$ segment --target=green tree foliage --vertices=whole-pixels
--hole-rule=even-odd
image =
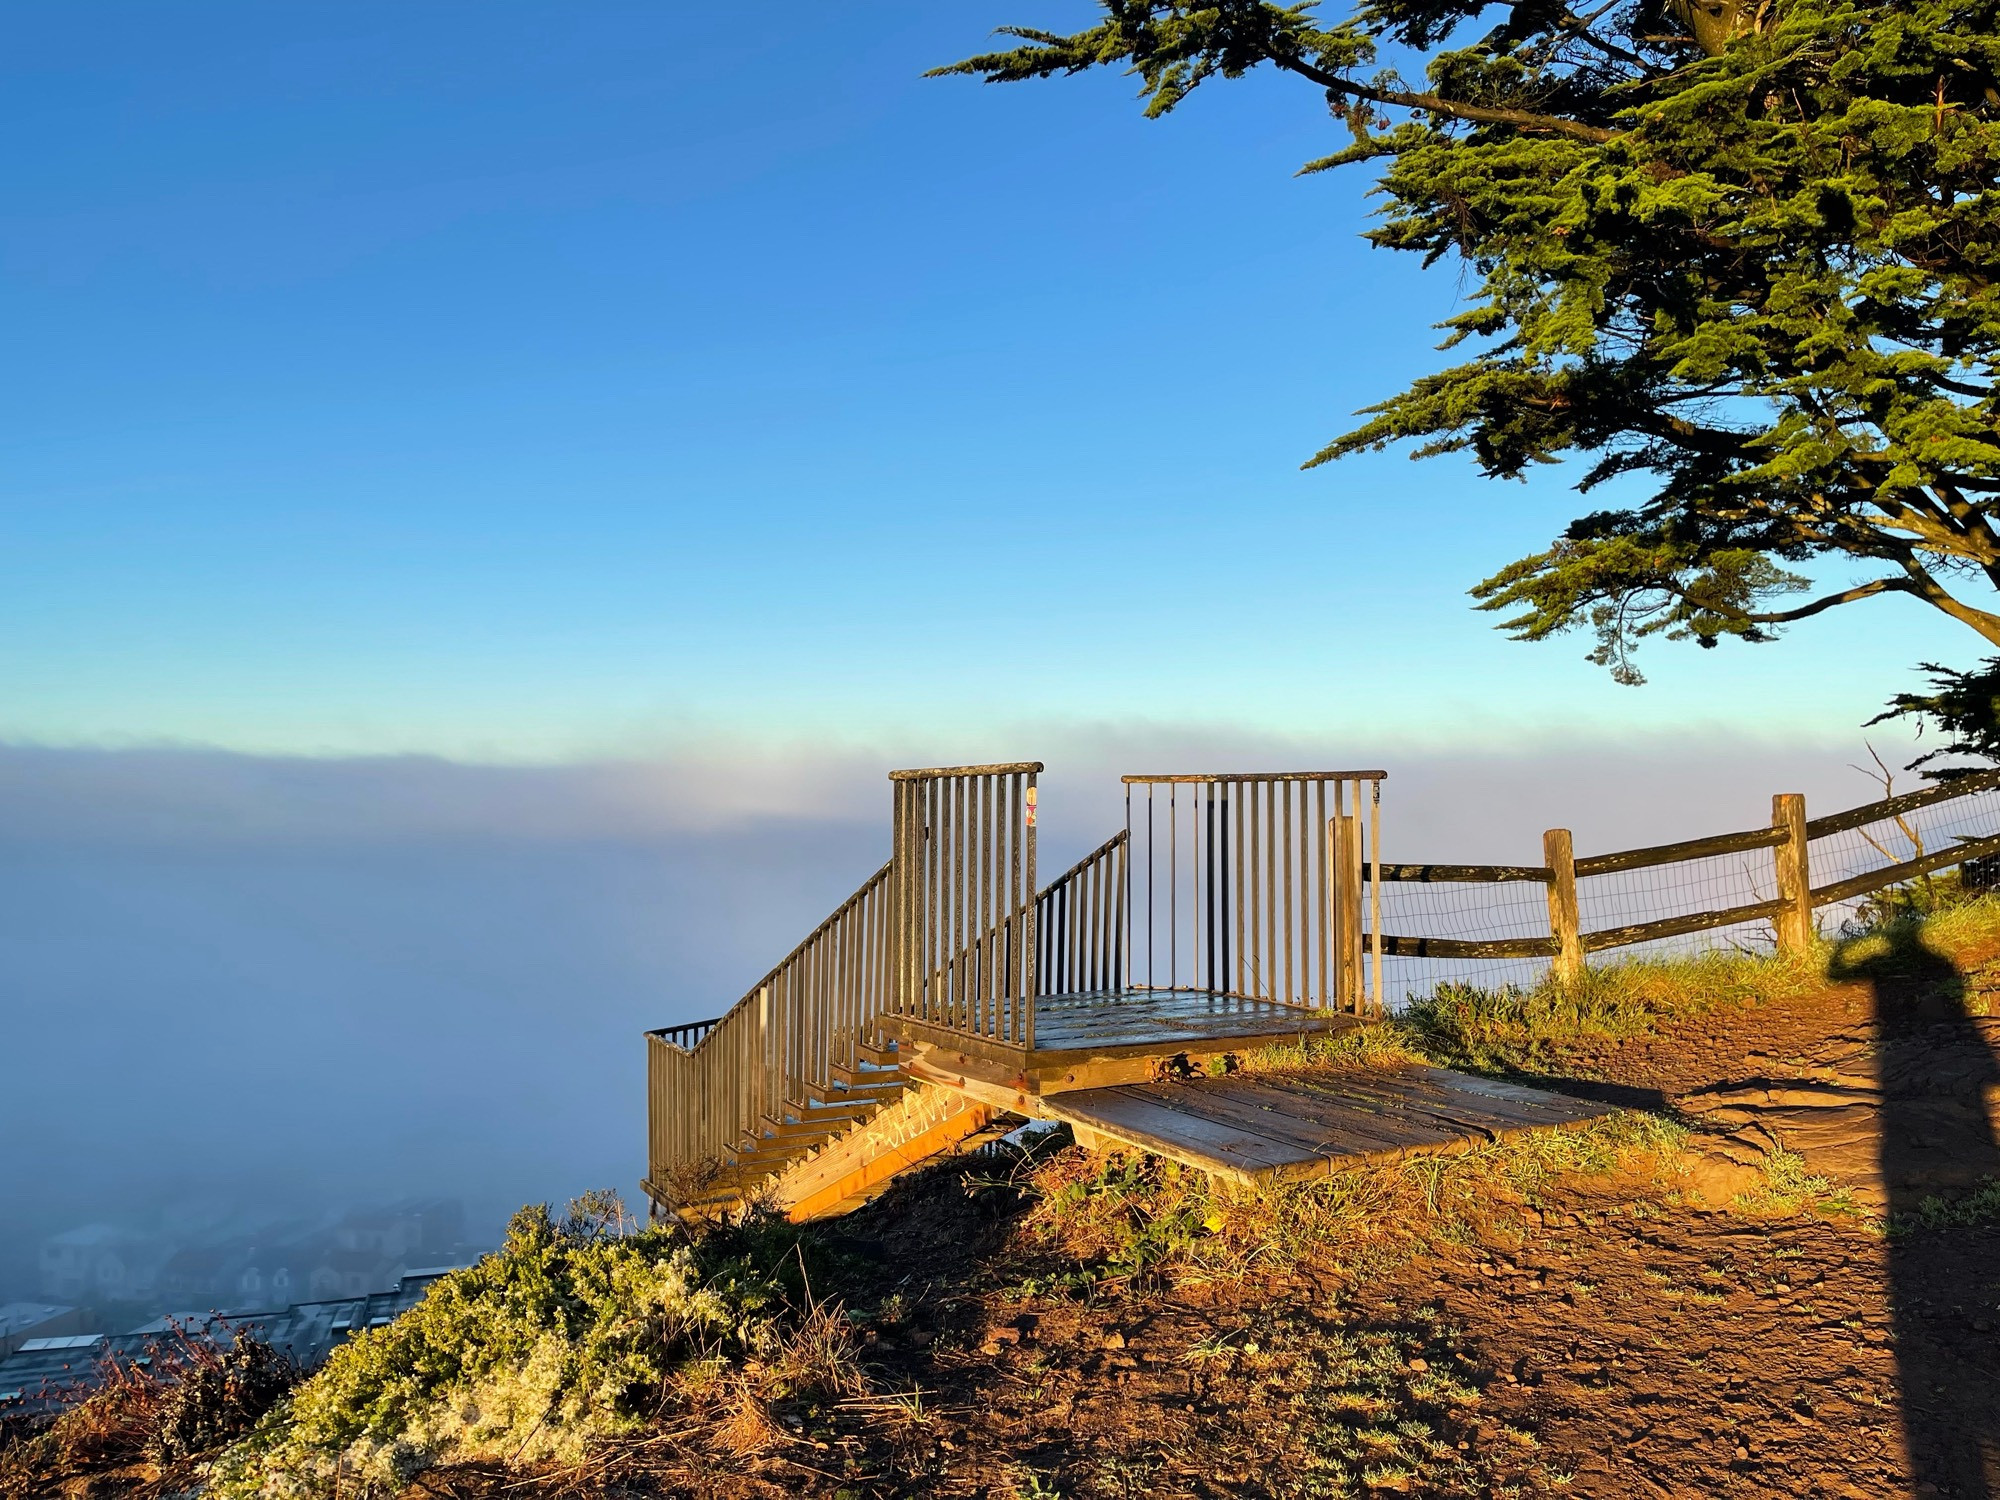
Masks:
[[[1006,82],[1122,65],[1139,77],[1148,115],[1168,113],[1201,84],[1266,65],[1319,88],[1352,140],[1305,171],[1379,160],[1385,208],[1366,238],[1383,247],[1463,261],[1479,282],[1473,304],[1441,325],[1466,358],[1376,405],[1310,462],[1411,441],[1418,456],[1468,451],[1487,476],[1520,477],[1531,464],[1586,457],[1585,492],[1617,479],[1630,504],[1581,516],[1547,549],[1508,565],[1472,591],[1515,637],[1535,641],[1581,626],[1597,632],[1596,660],[1636,683],[1630,650],[1641,637],[1766,640],[1782,625],[1877,594],[1909,594],[2000,645],[2000,434],[1995,434],[2000,251],[2000,4],[1986,0],[1623,0],[1573,11],[1564,0],[1364,0],[1342,19],[1262,0],[1101,0],[1102,20],[1075,35],[1011,28],[1012,47],[937,70]],[[1798,568],[1857,562],[1858,580],[1816,592]],[[1382,59],[1420,59],[1425,83],[1408,82]]]

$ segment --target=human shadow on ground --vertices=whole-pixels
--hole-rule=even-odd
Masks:
[[[1977,1286],[1954,1285],[1953,1259],[1940,1253],[1937,1236],[1907,1230],[1922,1215],[1926,1199],[2000,1179],[2000,1147],[1986,1105],[2000,1078],[2000,1064],[1969,1009],[1966,979],[1953,960],[1927,946],[1917,925],[1901,922],[1886,929],[1887,947],[1868,939],[1846,945],[1836,954],[1829,977],[1869,984],[1877,1036],[1878,1081],[1882,1096],[1879,1166],[1895,1231],[1888,1241],[1888,1274],[1895,1356],[1912,1480],[1918,1494],[2000,1500],[2000,1404],[1991,1401],[1993,1334],[1978,1334],[1967,1301]]]

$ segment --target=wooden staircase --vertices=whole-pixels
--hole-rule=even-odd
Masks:
[[[1148,1080],[1162,1069],[1358,1024],[1361,1012],[1360,818],[1367,772],[1127,779],[1127,826],[1044,888],[1036,876],[1036,762],[893,773],[893,857],[723,1016],[648,1033],[650,1166],[643,1184],[657,1216],[711,1215],[761,1201],[800,1219],[846,1210],[924,1160],[992,1138],[1026,1117],[1057,1118],[1044,1099],[1072,1089]],[[1156,816],[1155,787],[1166,787],[1164,837]],[[1326,818],[1329,806],[1347,829],[1343,844]]]

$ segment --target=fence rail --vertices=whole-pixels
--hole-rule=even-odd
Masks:
[[[1572,856],[1567,830],[1548,831],[1541,865],[1395,864],[1364,865],[1363,873],[1378,895],[1382,885],[1539,888],[1534,907],[1546,906],[1547,920],[1541,931],[1462,934],[1382,933],[1380,951],[1392,959],[1473,960],[1551,960],[1558,978],[1580,975],[1587,955],[1768,921],[1778,950],[1800,951],[1815,939],[1816,912],[1971,861],[2000,855],[2000,771],[1974,773],[1915,793],[1889,797],[1808,821],[1802,795],[1775,796],[1771,826],[1577,858]],[[1670,867],[1732,873],[1724,884],[1756,899],[1712,903],[1644,920],[1603,923],[1605,901],[1595,901],[1599,925],[1585,928],[1578,883],[1597,888],[1639,872],[1664,872]],[[1815,844],[1836,844],[1851,833],[1849,860],[1859,851],[1870,867],[1816,885],[1812,883]],[[1518,898],[1492,897],[1487,910],[1525,919],[1531,904],[1524,889]],[[1945,809],[1957,820],[1947,834],[1917,827],[1911,815]],[[1772,851],[1761,877],[1752,865],[1731,866],[1727,857]],[[1661,874],[1650,878],[1665,887],[1698,885],[1698,877]],[[1468,893],[1463,900],[1478,908],[1481,899]],[[1879,836],[1866,830],[1887,824]]]

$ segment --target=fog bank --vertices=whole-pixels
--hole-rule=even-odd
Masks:
[[[719,1012],[887,856],[887,767],[927,760],[834,747],[822,756],[700,757],[538,768],[468,766],[427,759],[281,760],[200,751],[0,749],[0,1234],[15,1246],[50,1229],[195,1191],[305,1204],[445,1191],[482,1208],[614,1184],[632,1195],[643,1164],[643,1029]],[[1070,726],[995,748],[1043,754],[1042,867],[1051,872],[1123,823],[1119,771],[1385,768],[1384,853],[1393,860],[1534,860],[1544,826],[1572,827],[1580,854],[1765,822],[1773,791],[1802,791],[1820,812],[1880,795],[1850,764],[1862,748],[1690,734],[1672,740],[1435,746],[1361,753],[1338,745]]]

